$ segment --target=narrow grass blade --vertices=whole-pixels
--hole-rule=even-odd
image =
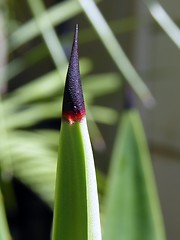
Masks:
[[[77,1],[66,1],[65,2],[61,2],[55,5],[48,10],[48,13],[50,18],[53,25],[54,26],[63,22],[67,21],[67,20],[72,18],[78,14],[82,12],[82,10]],[[31,40],[40,34],[40,32],[38,28],[34,19],[31,20],[20,27],[14,32],[10,35],[10,51],[12,51],[16,49],[25,43]],[[38,21],[44,22],[44,15],[41,16],[40,15]],[[48,27],[45,24],[44,29]]]
[[[151,107],[154,103],[154,99],[149,90],[140,77],[130,62],[114,35],[111,29],[96,5],[93,0],[78,0],[91,23],[99,36],[106,49],[107,50],[120,71],[139,97],[143,102],[146,106]]]
[[[85,97],[91,98],[94,97],[99,97],[110,94],[114,93],[115,91],[119,91],[121,88],[123,84],[121,83],[123,82],[121,76],[120,78],[120,74],[114,73],[105,73],[107,74],[101,73],[103,74],[89,75],[84,77],[84,87]]]
[[[50,119],[60,117],[58,109],[59,103],[58,105],[58,101],[53,101],[55,102],[47,102],[39,104],[34,105],[28,108],[18,112],[14,112],[11,116],[11,114],[8,115],[9,117],[6,116],[7,119],[6,124],[6,128],[9,129],[23,128],[32,126],[39,122],[44,120],[46,119]],[[61,102],[61,99],[59,99],[59,102]]]
[[[34,66],[35,64],[43,59],[46,59],[48,56],[48,51],[44,43],[42,42],[35,46],[31,47],[31,49],[24,55],[10,62],[7,66],[8,70],[6,74],[7,76],[6,75],[7,80],[11,79],[12,78],[27,68],[31,66]],[[112,21],[110,22],[110,26],[113,30],[113,32],[119,34],[123,34],[127,32],[130,32],[136,29],[137,25],[135,20],[133,17],[129,17],[124,19]],[[82,30],[81,31],[79,44],[85,44],[89,42],[91,42],[97,39],[98,37],[94,30],[90,27],[91,28],[86,28]],[[60,36],[61,40],[61,44],[64,46],[72,34],[68,33],[64,36]],[[49,16],[50,14],[50,10],[48,10]],[[61,16],[60,14],[57,16]]]
[[[62,2],[49,9],[49,15],[53,25],[59,24],[71,18],[80,12],[81,12],[81,8],[80,7],[76,1],[65,1],[67,2]],[[19,27],[15,32],[14,31],[10,37],[10,47],[11,51],[14,50],[22,45],[28,41],[32,40],[32,39],[40,34],[40,32],[37,25],[36,26],[36,21],[33,19],[23,25],[24,26]],[[39,17],[38,21],[44,22],[44,15],[40,16]],[[44,29],[45,29],[49,26],[44,25]]]
[[[112,29],[114,33],[119,35],[120,34],[124,34],[130,32],[132,32],[137,29],[137,22],[135,18],[131,16],[132,17],[127,17],[123,19],[117,19],[109,22],[109,25],[111,29]],[[80,39],[79,43],[82,44],[94,41],[95,40],[99,37],[98,36],[93,28],[89,27],[90,28],[86,28],[80,33],[81,41]]]
[[[1,188],[0,190],[0,240],[11,240],[11,238],[7,222],[5,211],[3,200],[2,194],[1,192]]]
[[[11,79],[12,79],[19,74],[24,71],[24,70],[36,65],[39,62],[48,58],[49,57],[49,53],[46,46],[43,42],[42,42],[35,46],[31,46],[30,50],[26,52],[23,56],[17,57],[9,62],[7,65],[7,70],[8,68],[6,75],[6,81],[8,81]]]
[[[63,81],[63,76],[61,72],[61,67],[66,66],[67,64],[67,59],[63,48],[55,31],[52,24],[51,19],[48,14],[48,11],[46,11],[45,7],[42,1],[40,0],[34,1],[28,0],[29,5],[32,12],[37,25],[40,31],[47,46],[52,59]],[[39,21],[38,15],[42,15],[44,16],[43,21]],[[47,27],[45,28],[44,29],[44,24]]]
[[[157,195],[152,168],[142,125],[137,111],[133,110],[129,110],[128,112],[124,113],[120,127],[118,131],[112,158],[108,182],[105,209],[105,215],[104,234],[103,239],[107,240],[111,239],[116,240],[137,240],[141,239],[146,240],[166,240],[165,236],[159,202]]]
[[[59,92],[62,90],[63,86],[63,82],[59,80],[59,76],[58,71],[55,70],[48,73],[34,80],[33,81],[18,88],[11,93],[7,95],[3,102],[4,106],[4,109],[5,113],[19,108],[24,104],[30,103],[41,100],[45,100],[51,97],[59,96]],[[92,63],[87,59],[85,58],[80,61],[81,65],[81,73],[84,75],[91,71],[92,67]],[[65,75],[66,67],[62,68],[62,73],[65,77]]]
[[[90,109],[92,114],[97,122],[109,125],[112,125],[116,123],[118,119],[118,115],[117,111],[111,108],[100,106],[91,106]]]
[[[165,32],[167,35],[174,43],[179,49],[180,47],[180,30],[178,26],[175,23],[170,17],[164,9],[160,4],[158,1],[154,0],[144,0],[152,16],[155,20]]]
[[[61,128],[58,159],[56,183],[55,204],[54,210],[53,233],[52,240],[101,240],[99,209],[95,171],[92,149],[91,148],[86,121],[86,115],[80,79],[78,56],[78,44],[77,39],[78,29],[76,25],[75,36],[69,65],[64,94],[63,104],[62,119],[63,119]]]

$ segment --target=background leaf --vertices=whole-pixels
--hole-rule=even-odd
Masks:
[[[149,90],[140,77],[137,73],[133,66],[130,62],[117,40],[108,24],[101,13],[96,5],[93,0],[78,0],[81,5],[88,18],[92,24],[109,54],[118,68],[130,85],[135,92],[146,106],[152,106],[154,103],[154,99]]]
[[[115,240],[136,240],[140,239],[149,240],[166,240],[165,236],[160,208],[156,190],[152,168],[144,134],[141,122],[137,111],[133,110],[129,110],[123,114],[122,121],[119,128],[112,157],[112,160],[108,179],[105,203],[105,217],[103,231],[104,229],[104,240],[114,239]]]
[[[3,199],[1,191],[1,187],[0,189],[0,240],[11,240],[10,232],[9,231],[6,217],[4,205]]]
[[[166,33],[169,38],[175,43],[178,48],[179,50],[180,48],[180,30],[178,26],[176,24],[170,17],[158,1],[154,0],[144,0],[152,16],[155,20]]]

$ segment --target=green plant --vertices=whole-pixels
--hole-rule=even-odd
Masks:
[[[64,93],[62,116],[62,124],[60,134],[60,138],[58,160],[56,185],[55,204],[54,211],[53,240],[66,239],[92,239],[100,240],[101,236],[99,210],[98,198],[96,181],[94,161],[86,121],[86,113],[80,79],[78,49],[78,25],[76,25],[75,35],[71,55],[66,81]]]
[[[39,77],[33,76],[30,83],[21,86],[9,93],[5,94],[1,94],[0,111],[0,128],[1,138],[0,149],[1,153],[0,158],[0,164],[2,171],[2,182],[10,181],[13,175],[38,194],[52,209],[53,203],[56,163],[58,144],[58,136],[59,134],[57,130],[37,129],[33,130],[29,129],[42,120],[60,117],[60,104],[62,101],[62,95],[67,64],[67,60],[63,51],[65,43],[68,42],[68,35],[63,37],[58,38],[54,30],[55,26],[67,21],[81,12],[85,13],[92,24],[93,28],[86,29],[81,31],[80,44],[86,43],[98,37],[94,33],[94,29],[98,34],[100,40],[116,65],[118,69],[146,106],[151,106],[154,102],[152,95],[125,55],[113,32],[116,24],[121,27],[117,32],[123,33],[128,31],[132,31],[136,26],[131,18],[121,20],[112,24],[108,24],[103,17],[96,4],[92,1],[65,1],[50,8],[46,9],[42,1],[27,1],[34,17],[22,25],[17,21],[12,21],[7,23],[11,33],[8,40],[9,48],[10,62],[6,64],[6,54],[1,53],[3,56],[3,62],[2,66],[6,68],[7,72],[7,76],[1,74],[1,89],[5,88],[7,83],[14,80],[19,74],[25,71],[34,69],[39,61],[50,58],[54,64],[51,71],[46,71]],[[104,142],[102,134],[98,127],[97,123],[112,125],[116,123],[119,117],[119,113],[115,109],[100,105],[96,106],[96,98],[106,96],[111,93],[120,92],[125,84],[123,78],[119,72],[96,74],[91,74],[93,64],[90,59],[84,58],[80,60],[81,72],[83,79],[83,86],[87,107],[88,125],[90,129],[90,134],[95,148],[104,147]],[[158,2],[154,1],[146,1],[153,16],[168,34],[179,48],[179,31],[176,26],[167,14],[163,15],[171,24],[162,24],[166,22],[158,18],[157,12],[153,10],[152,5],[160,6]],[[105,176],[97,170],[98,187],[100,194],[100,203],[102,222],[103,226],[110,226],[106,219],[106,215],[111,219],[108,203],[108,197],[105,192]],[[30,45],[30,41],[39,35],[43,36],[44,43],[40,41],[35,47]],[[130,127],[131,131],[128,137],[128,141],[136,141],[138,133]],[[3,22],[7,19],[4,15],[4,8],[7,5],[2,0],[1,13],[1,21]],[[135,144],[132,151],[141,152],[148,151],[144,146],[139,151],[139,145]],[[23,51],[23,44],[25,49],[25,53],[16,58],[17,53],[13,55],[14,51]],[[124,117],[128,124],[133,121],[137,122],[137,117],[132,117],[134,120]],[[145,201],[152,197],[155,205],[157,208],[157,199],[149,194]],[[12,16],[15,6],[9,5],[10,16]],[[2,26],[1,31],[4,40],[6,35],[5,30]],[[112,170],[107,185],[110,190]],[[161,225],[158,230],[160,235],[164,238]],[[148,220],[151,226],[157,225],[153,220]],[[139,193],[138,185],[132,185],[134,193],[136,186]],[[175,28],[175,35],[172,34],[172,28]],[[144,169],[139,170],[143,176]],[[6,41],[4,41],[5,46],[1,49],[6,49]],[[156,232],[153,239],[158,238]],[[137,153],[136,159],[141,159]],[[123,151],[117,154],[122,156]],[[106,227],[103,232],[109,231]],[[161,219],[160,214],[156,219]],[[125,214],[120,217],[129,216]],[[133,124],[133,129],[137,128]],[[120,158],[119,162],[124,162]],[[129,163],[128,167],[133,167]],[[116,236],[120,236],[118,231]],[[145,215],[148,219],[149,214]],[[154,184],[150,183],[150,187]],[[127,113],[122,112],[123,115]]]

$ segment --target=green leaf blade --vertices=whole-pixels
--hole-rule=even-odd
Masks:
[[[136,111],[130,111],[124,114],[120,130],[119,130],[115,147],[113,154],[106,199],[106,219],[104,229],[104,240],[112,239],[115,240],[137,240],[141,239],[146,240],[166,240],[165,236],[160,208],[156,190],[149,155],[146,144],[145,138],[139,117]]]
[[[99,10],[99,9],[93,0],[78,0],[86,15],[89,20],[93,26],[106,49],[110,55],[117,67],[124,76],[132,88],[142,101],[146,107],[152,107],[155,103],[155,101],[150,91],[146,85],[136,71],[130,62],[122,48],[118,42],[111,29],[103,16]]]
[[[144,0],[144,1],[148,8],[151,14],[154,19],[159,25],[162,29],[167,35],[174,43],[178,48],[179,50],[180,46],[180,29],[167,13],[158,1],[154,0]]]
[[[101,240],[99,209],[95,171],[92,152],[85,118],[81,122],[77,122],[74,124],[69,124],[65,122],[62,123],[62,127],[60,135],[60,141],[56,183],[55,206],[53,236],[53,240],[59,240],[61,239],[68,240],[72,239],[77,240]]]
[[[54,217],[53,232],[53,240],[101,240],[101,234],[98,199],[96,179],[93,155],[88,132],[86,120],[86,111],[80,77],[78,50],[78,24],[76,24],[75,29],[74,38],[66,80],[63,99],[62,110],[62,128],[60,132],[60,137],[56,183]]]
[[[60,143],[58,164],[57,175],[58,175],[56,183],[57,188],[55,200],[58,198],[55,208],[56,209],[55,213],[54,222],[58,224],[58,226],[53,228],[58,229],[58,233],[54,240],[59,239],[78,239],[87,239],[87,217],[86,188],[85,175],[84,154],[83,149],[78,146],[82,144],[82,138],[80,132],[80,128],[78,123],[76,124],[70,125],[67,123],[63,123],[61,131]],[[79,229],[83,229],[80,232]]]

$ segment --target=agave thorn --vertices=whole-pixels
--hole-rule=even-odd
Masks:
[[[80,75],[79,65],[78,48],[78,24],[76,24],[74,38],[73,46],[72,47],[69,65],[66,80],[64,93],[63,104],[62,115],[62,119],[66,121],[70,124],[81,121],[86,114],[83,95],[82,93],[82,89]]]

